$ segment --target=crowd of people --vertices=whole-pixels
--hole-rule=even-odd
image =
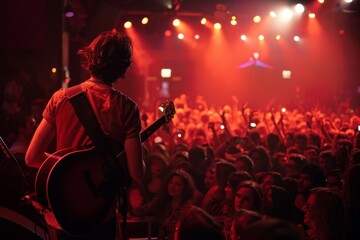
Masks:
[[[199,95],[193,102],[184,94],[174,99],[176,112],[172,120],[157,131],[143,143],[143,158],[146,164],[146,172],[142,182],[134,182],[128,191],[129,205],[128,217],[141,219],[148,216],[157,217],[159,224],[155,233],[159,239],[199,239],[204,236],[208,239],[276,239],[281,236],[291,239],[359,239],[358,233],[360,208],[360,134],[358,128],[360,120],[357,110],[352,110],[343,103],[337,111],[327,112],[320,109],[278,109],[273,106],[269,109],[253,109],[249,106],[240,106],[235,96],[230,104],[220,107],[209,107],[204,99]],[[7,140],[12,140],[10,149],[18,159],[24,169],[24,155],[36,127],[35,114],[19,112],[12,117],[13,132],[8,130],[9,135],[1,136]],[[160,110],[151,111],[141,110],[143,130],[163,114]],[[44,101],[38,100],[33,102],[34,110],[45,108]],[[36,170],[32,169],[29,181],[32,187]],[[8,204],[15,199],[10,197]],[[28,167],[25,171],[29,177]]]
[[[173,100],[176,113],[171,112],[167,119],[172,119],[141,144],[139,133],[168,111],[150,110],[140,107],[128,97],[111,87],[113,82],[124,77],[127,69],[131,64],[131,42],[129,38],[116,32],[105,32],[80,52],[86,60],[85,65],[92,78],[81,84],[93,101],[102,124],[110,135],[124,143],[131,176],[137,176],[128,190],[128,217],[140,219],[150,216],[156,218],[159,224],[155,234],[158,239],[177,240],[206,239],[288,239],[345,240],[360,239],[360,129],[360,107],[354,109],[347,101],[335,104],[333,109],[312,104],[292,106],[288,110],[273,103],[256,109],[247,104],[241,105],[234,95],[230,104],[222,106],[209,106],[204,98],[198,95],[193,101],[185,93]],[[15,83],[6,88],[1,111],[2,119],[0,134],[15,158],[9,160],[9,154],[2,154],[0,163],[1,197],[0,204],[14,209],[22,195],[34,191],[34,176],[41,163],[45,161],[45,152],[64,147],[75,147],[82,143],[92,143],[79,123],[74,124],[75,113],[72,109],[64,89],[57,91],[47,104],[42,98],[27,102],[28,109],[22,109],[24,101],[23,91]],[[53,141],[58,127],[61,131],[55,147]],[[142,159],[146,165],[145,176],[141,178],[143,170]],[[103,47],[103,43],[120,47]],[[119,135],[118,129],[125,132],[123,137]],[[103,60],[104,56],[108,57],[114,61]],[[78,141],[74,142],[74,135],[78,135]],[[114,239],[112,232],[107,239]],[[57,106],[64,111],[57,112]],[[70,127],[73,134],[68,134]],[[106,234],[106,229],[99,233]],[[70,112],[73,118],[68,118]],[[37,159],[31,158],[42,155]]]
[[[329,112],[321,108],[313,109],[283,109],[272,106],[268,109],[252,109],[248,106],[240,107],[236,97],[232,97],[232,103],[219,108],[209,107],[204,99],[199,96],[192,103],[184,93],[174,100],[176,111],[174,118],[168,125],[157,132],[143,144],[143,153],[147,168],[146,174],[142,184],[129,188],[130,217],[156,216],[160,219],[159,239],[174,239],[174,232],[181,231],[181,225],[186,223],[187,231],[197,232],[189,229],[188,218],[185,223],[181,223],[182,216],[191,208],[198,208],[201,213],[211,217],[219,226],[210,225],[215,233],[220,227],[224,239],[277,239],[281,234],[288,237],[283,239],[358,239],[360,204],[359,197],[360,141],[358,109],[354,110],[344,103],[338,105],[338,109]],[[143,112],[146,117],[143,124],[147,126],[162,113]],[[201,219],[203,224],[210,229],[209,220]],[[195,234],[192,238],[188,232],[185,239],[198,239]],[[221,239],[214,233],[209,239]]]

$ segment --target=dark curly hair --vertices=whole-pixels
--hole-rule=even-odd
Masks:
[[[126,70],[130,67],[131,63],[132,52],[133,48],[131,39],[126,35],[122,33],[114,31],[107,31],[99,34],[89,45],[78,51],[78,53],[82,59],[82,66],[85,70],[89,72],[91,76],[101,79],[104,83],[110,84],[116,81],[117,79],[125,77]]]

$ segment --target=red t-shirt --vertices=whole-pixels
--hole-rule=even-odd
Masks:
[[[130,98],[119,91],[105,84],[97,83],[91,81],[87,81],[81,84],[82,89],[86,94],[98,121],[105,135],[124,144],[126,139],[139,136],[141,129],[141,123],[139,109],[136,103]],[[43,118],[56,128],[56,150],[72,147],[76,147],[91,144],[91,141],[85,132],[85,130],[79,121],[70,102],[65,94],[65,89],[60,89],[53,94],[46,107],[43,113]]]

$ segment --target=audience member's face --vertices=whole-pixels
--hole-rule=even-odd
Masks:
[[[260,185],[262,191],[264,195],[265,196],[271,187],[272,186],[274,185],[274,180],[273,176],[269,175],[268,175],[266,176],[265,176],[261,184]]]
[[[216,181],[215,168],[211,168],[206,171],[204,181],[206,189],[210,189],[212,186],[216,185]]]
[[[326,187],[333,191],[337,192],[341,192],[342,190],[342,186],[343,184],[341,180],[340,180],[335,176],[328,176],[326,179]]]
[[[313,186],[313,182],[310,176],[307,174],[300,173],[298,177],[297,191],[300,193],[302,193],[306,191],[311,189]]]
[[[313,229],[315,229],[314,213],[315,209],[315,196],[312,194],[311,194],[308,199],[306,203],[303,208],[303,210],[305,213],[304,220],[304,224]]]
[[[328,159],[322,158],[320,156],[319,160],[319,164],[320,168],[321,168],[325,171],[323,172],[328,172],[330,170],[335,168],[336,166],[329,161]]]
[[[234,162],[234,164],[237,170],[240,171],[248,171],[246,164],[242,161],[240,160],[238,160]]]
[[[286,165],[285,172],[286,170],[286,176],[291,177],[296,177],[299,173],[300,170],[298,164],[294,161],[290,159],[289,159],[287,164]]]
[[[224,190],[225,190],[225,199],[229,200],[233,199],[233,190],[230,184],[229,183],[228,181],[227,185]]]
[[[310,150],[305,150],[304,153],[305,158],[309,160],[309,164],[318,164],[318,155],[316,151],[312,149],[308,149]]]
[[[162,161],[162,160],[155,159],[157,160],[153,160],[151,164],[151,170],[152,174],[156,175],[157,176],[161,176],[163,174],[164,168],[165,167],[163,162]]]
[[[181,199],[182,195],[183,195],[184,187],[184,182],[182,178],[178,176],[173,176],[170,180],[168,184],[168,192],[171,197],[175,199]]]
[[[236,193],[234,203],[235,210],[238,211],[241,209],[253,210],[254,197],[250,189],[246,187],[241,187]]]
[[[278,156],[278,161],[280,165],[283,169],[285,169],[288,161],[286,156]]]

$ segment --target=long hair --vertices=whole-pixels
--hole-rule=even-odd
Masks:
[[[240,183],[236,188],[235,193],[236,193],[242,188],[248,188],[251,192],[254,197],[254,201],[252,204],[252,209],[248,209],[254,211],[261,213],[262,211],[262,199],[263,195],[262,194],[261,189],[257,182],[251,180],[247,180]]]
[[[183,195],[181,200],[181,204],[185,204],[187,201],[191,201],[193,199],[195,191],[195,187],[193,179],[190,174],[185,171],[181,169],[179,169],[170,173],[166,178],[161,189],[158,198],[154,200],[157,202],[157,207],[163,207],[171,203],[171,197],[168,192],[168,185],[171,180],[174,176],[180,177],[183,180],[184,184],[184,188]]]
[[[126,35],[115,31],[107,31],[99,34],[89,45],[78,51],[82,61],[82,67],[87,71],[93,76],[99,78],[106,83],[110,84],[120,78],[124,78],[126,71],[131,64],[132,50],[132,42],[130,38]]]
[[[216,221],[212,216],[202,209],[193,205],[191,208],[184,212],[181,218],[180,217],[178,232],[177,231],[178,240],[196,240],[200,239],[213,240],[225,240],[225,239],[222,233],[220,225]]]
[[[344,204],[340,195],[337,193],[326,188],[320,187],[311,190],[311,194],[315,195],[315,202],[314,209],[312,215],[316,224],[315,232],[318,237],[322,237],[319,239],[329,239],[327,240],[343,239],[345,231],[345,211]]]
[[[271,208],[267,214],[269,214],[269,216],[289,221],[294,222],[295,218],[294,205],[289,193],[283,188],[281,187],[276,186],[272,186],[271,188],[272,196],[272,204]]]

